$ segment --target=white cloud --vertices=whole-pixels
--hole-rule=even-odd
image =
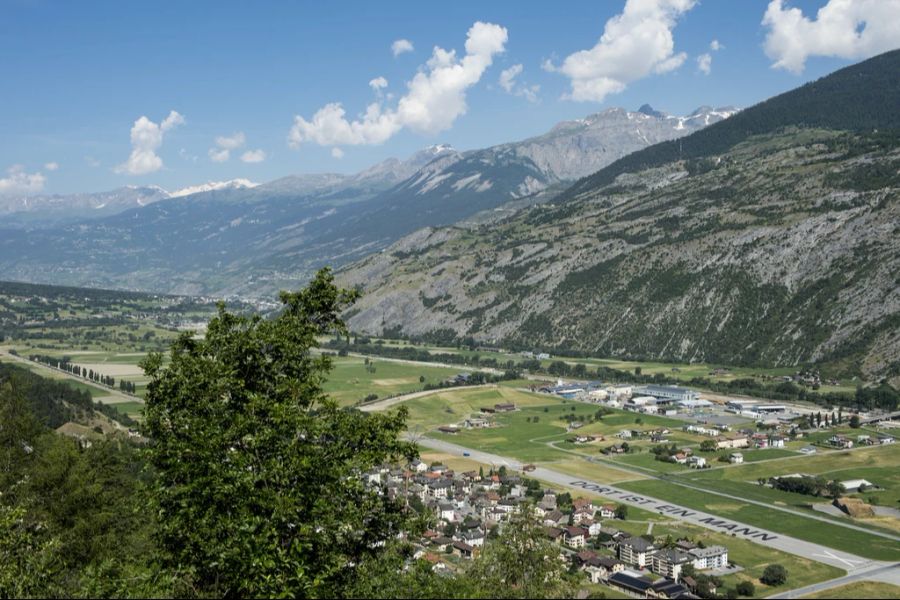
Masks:
[[[606,22],[603,35],[593,48],[576,52],[568,56],[558,68],[551,63],[543,65],[545,70],[557,70],[571,79],[571,91],[566,98],[578,101],[602,101],[607,95],[623,91],[629,83],[653,73],[665,73],[680,67],[688,56],[684,53],[675,53],[672,31],[679,17],[695,5],[696,0],[628,0],[622,13],[613,17]]]
[[[710,49],[713,51],[718,51],[722,49],[724,49],[724,45],[720,43],[717,39],[713,39],[710,44]]]
[[[523,64],[517,64],[502,71],[499,78],[499,84],[503,89],[509,93],[512,93],[515,78],[523,72]]]
[[[369,85],[376,93],[380,93],[380,91],[388,86],[388,81],[382,75],[369,81]]]
[[[258,163],[263,162],[266,158],[266,153],[261,149],[257,149],[255,150],[249,150],[245,152],[241,155],[240,160],[246,163]]]
[[[230,136],[218,136],[215,141],[216,145],[224,149],[232,150],[241,147],[245,142],[245,136],[243,132],[237,132]]]
[[[132,147],[132,151],[127,161],[116,168],[116,172],[140,175],[155,172],[162,168],[163,164],[162,159],[155,153],[162,145],[164,134],[177,126],[185,123],[184,117],[173,109],[160,125],[151,121],[144,115],[135,121],[130,134]]]
[[[44,165],[45,169],[49,171],[55,171],[59,169],[59,164],[56,162],[49,162]]]
[[[708,53],[705,53],[696,57],[697,64],[700,71],[707,75],[709,75],[711,71],[712,56]]]
[[[30,194],[40,192],[44,187],[46,180],[45,176],[39,172],[29,174],[25,172],[25,168],[21,165],[13,165],[7,171],[7,177],[0,179],[0,194],[6,194],[19,193]]]
[[[516,64],[509,68],[502,71],[499,77],[498,82],[501,88],[512,95],[524,97],[530,102],[537,102],[540,85],[517,84],[516,79],[523,71],[523,64]]]
[[[209,149],[208,154],[210,158],[213,162],[227,162],[230,158],[230,152],[244,145],[246,139],[243,132],[236,132],[230,136],[219,136],[215,138],[215,147]]]
[[[398,39],[393,42],[391,46],[392,53],[395,57],[403,53],[410,52],[414,50],[413,44],[409,40],[403,39]]]
[[[337,147],[333,147],[331,151],[331,156],[336,159],[342,159],[344,156],[344,151]]]
[[[799,8],[787,8],[782,0],[771,0],[761,23],[769,29],[764,45],[765,53],[774,61],[773,68],[785,69],[794,73],[801,73],[809,56],[825,56],[849,59],[867,58],[900,46],[900,0],[831,0],[817,12],[815,20],[807,18]]]
[[[466,112],[466,90],[478,82],[487,68],[491,65],[495,54],[503,52],[508,35],[505,28],[490,23],[476,22],[468,31],[465,47],[466,55],[459,60],[454,52],[435,47],[432,56],[407,84],[407,93],[400,98],[395,107],[384,107],[380,100],[367,105],[365,113],[352,121],[347,119],[343,106],[337,102],[327,104],[316,112],[309,121],[297,115],[288,137],[288,145],[295,148],[306,141],[325,146],[375,144],[383,143],[405,127],[416,132],[432,134],[448,129],[458,117]]]
[[[208,155],[211,160],[219,163],[228,161],[230,158],[230,150],[227,149],[211,148],[208,151]]]

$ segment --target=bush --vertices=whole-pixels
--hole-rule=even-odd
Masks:
[[[776,586],[783,585],[787,580],[788,574],[786,568],[779,564],[771,564],[765,568],[763,574],[760,578],[760,581],[765,584],[771,586]]]
[[[750,581],[741,581],[736,587],[737,593],[742,596],[751,597],[755,595],[755,588],[754,584]]]

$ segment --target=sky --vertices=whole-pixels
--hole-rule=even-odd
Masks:
[[[388,157],[404,157],[430,144],[448,143],[463,151],[521,139],[547,131],[557,122],[620,106],[633,110],[646,103],[671,114],[687,114],[702,105],[746,107],[863,59],[900,46],[900,0],[612,0],[601,2],[337,2],[225,1],[157,2],[2,0],[0,14],[0,194],[72,193],[108,190],[125,185],[159,185],[167,189],[236,178],[262,182],[293,174],[358,171]]]

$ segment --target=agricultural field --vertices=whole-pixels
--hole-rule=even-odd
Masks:
[[[324,390],[342,405],[354,405],[372,394],[379,398],[412,392],[421,391],[428,384],[435,385],[466,370],[408,364],[392,361],[349,356],[333,358],[333,371],[329,374]]]
[[[794,374],[797,368],[786,367],[774,368],[738,367],[726,365],[706,363],[673,363],[649,361],[637,361],[589,357],[583,358],[560,357],[551,355],[550,359],[541,360],[542,367],[549,367],[553,362],[560,361],[573,365],[581,363],[590,368],[605,367],[634,373],[636,370],[646,375],[654,375],[659,374],[686,382],[698,377],[706,378],[713,382],[724,383],[743,378],[758,378],[766,380]],[[399,348],[414,347],[435,354],[454,354],[471,358],[476,356],[480,359],[493,359],[502,364],[512,361],[519,362],[525,359],[521,353],[495,351],[462,347],[416,344],[401,340],[379,339],[385,345]],[[823,384],[818,390],[823,393],[831,392],[854,393],[858,381],[846,380],[834,385]]]
[[[892,444],[885,446],[869,447],[845,451],[824,451],[812,456],[797,455],[793,457],[696,472],[679,476],[679,479],[717,491],[745,498],[799,508],[805,508],[814,503],[829,504],[831,500],[776,490],[758,484],[758,480],[798,473],[821,476],[827,479],[842,481],[853,479],[866,479],[879,488],[847,495],[862,499],[872,505],[900,510],[900,446]],[[900,520],[895,516],[877,516],[869,518],[852,520],[858,525],[878,527],[900,532]],[[835,517],[836,519],[849,521],[850,517]]]

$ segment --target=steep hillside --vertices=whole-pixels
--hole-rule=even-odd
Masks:
[[[891,115],[874,122],[870,113],[854,121],[839,107],[833,121],[817,116],[815,128],[785,125],[779,114],[799,114],[794,105],[808,102],[809,85],[684,139],[684,147],[700,147],[716,128],[726,128],[749,112],[756,122],[779,123],[768,132],[746,134],[728,149],[681,160],[653,162],[652,167],[585,179],[561,201],[529,209],[501,223],[478,227],[423,230],[342,272],[343,283],[362,287],[366,294],[350,314],[353,329],[373,333],[398,325],[409,335],[443,330],[514,346],[545,346],[586,350],[605,355],[763,365],[790,365],[827,361],[848,372],[900,379],[900,139]],[[856,98],[845,89],[886,61],[883,55],[817,82],[819,101],[830,106]],[[898,90],[883,100],[900,106],[899,69],[889,69],[866,81],[876,90]],[[638,154],[655,155],[658,145]]]
[[[209,184],[175,194],[165,193],[144,207],[123,199],[111,216],[72,222],[64,198],[45,211],[29,212],[27,218],[46,213],[50,222],[30,220],[25,227],[0,229],[0,277],[34,282],[121,288],[180,294],[206,294],[269,297],[279,289],[297,287],[322,264],[343,265],[380,250],[421,227],[450,225],[464,219],[507,214],[513,208],[545,200],[563,188],[561,181],[569,182],[651,143],[684,135],[731,115],[734,109],[701,109],[686,117],[672,117],[648,108],[635,114],[616,108],[576,121],[561,124],[548,134],[518,143],[461,153],[447,146],[432,146],[403,161],[390,159],[354,175],[323,174],[288,177],[253,187]],[[66,214],[68,218],[54,221],[53,216]],[[97,205],[88,212],[97,216]],[[102,210],[113,211],[111,203]]]

